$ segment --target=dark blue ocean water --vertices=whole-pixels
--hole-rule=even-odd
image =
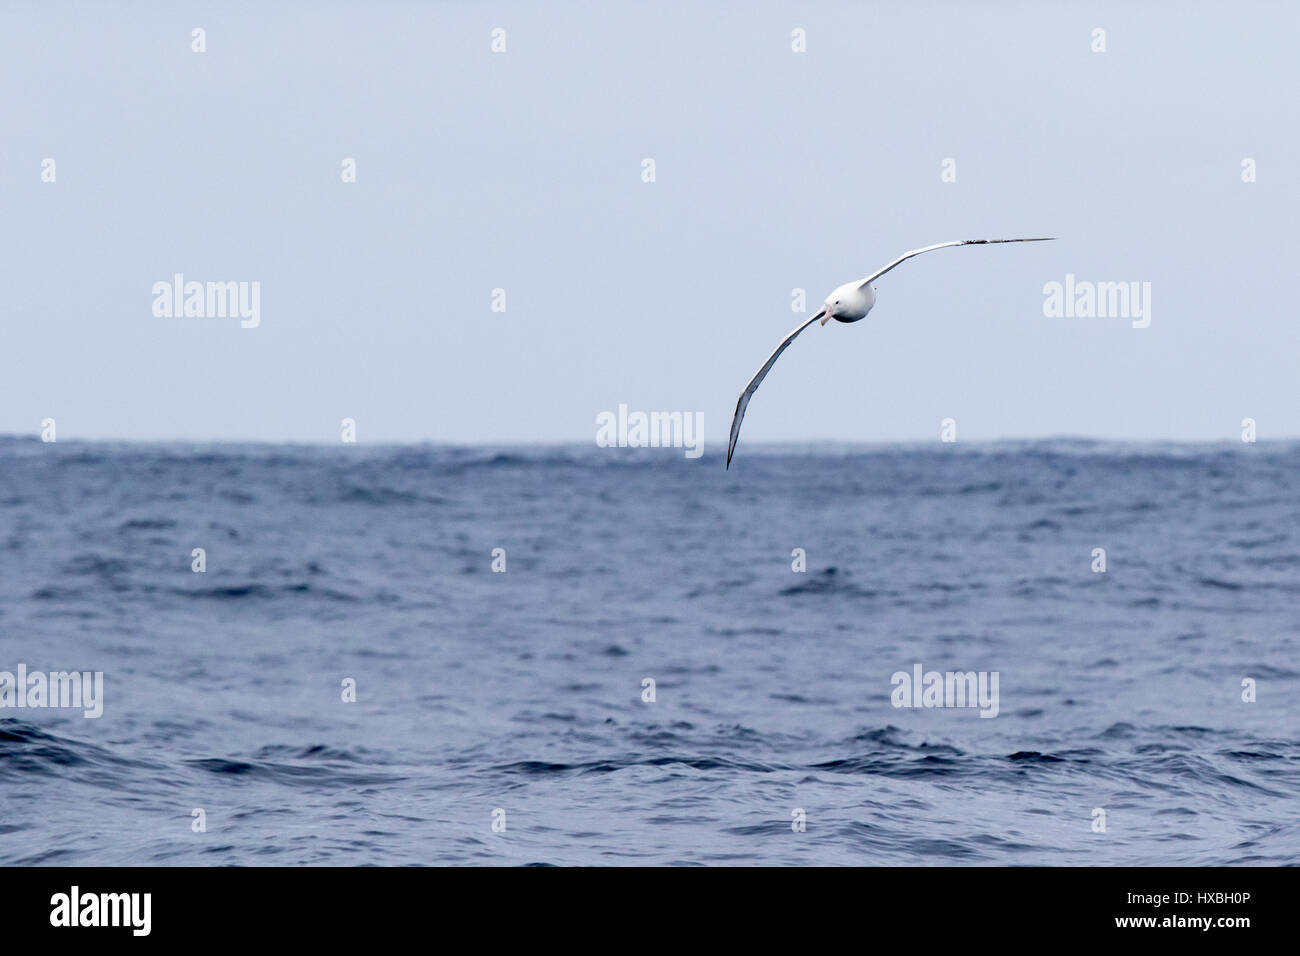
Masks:
[[[103,717],[66,709],[0,708],[0,864],[1274,864],[1300,861],[1300,494],[1300,445],[1124,446],[1063,442],[885,448],[742,449],[729,473],[716,455],[574,447],[498,449],[56,444],[0,439],[0,671],[103,671]],[[999,672],[999,715],[986,719],[970,708],[899,709],[891,705],[892,673],[924,669]],[[206,572],[191,571],[192,549],[206,549]],[[806,550],[807,573],[792,571],[792,549]],[[506,549],[506,573],[491,571],[494,548]],[[1107,571],[1093,572],[1093,548],[1106,549]],[[203,808],[207,832],[192,832],[193,809]],[[341,700],[346,678],[356,680],[356,703]],[[655,680],[655,702],[642,701],[642,679]],[[1256,701],[1242,701],[1244,678],[1255,680]],[[792,830],[795,809],[806,813],[806,832]]]

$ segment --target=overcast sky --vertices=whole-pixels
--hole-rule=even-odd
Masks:
[[[591,441],[603,410],[702,411],[710,451],[721,450],[739,390],[793,324],[792,289],[805,288],[811,313],[830,290],[915,247],[955,238],[1059,235],[1057,243],[945,249],[909,262],[877,283],[878,304],[864,323],[811,328],[784,356],[749,407],[744,441],[815,439],[870,442],[937,438],[941,418],[955,418],[960,439],[1058,435],[1237,440],[1244,417],[1257,419],[1260,438],[1300,435],[1300,321],[1291,289],[1300,255],[1300,108],[1295,4],[767,3],[337,4],[7,3],[0,20],[0,433],[37,434],[43,418],[56,418],[59,438],[338,440],[341,418],[355,418],[360,441]],[[179,272],[188,280],[260,282],[260,319],[156,317],[152,287]],[[1045,283],[1149,281],[1151,319],[1046,317]],[[206,53],[191,51],[193,28],[206,30]],[[493,28],[505,29],[505,53],[492,52]],[[356,183],[340,178],[347,157],[356,159]],[[806,30],[806,53],[791,50],[794,30]],[[55,182],[42,182],[44,159],[55,159]],[[505,289],[505,312],[491,311],[496,288]],[[1243,182],[1243,160],[1254,160],[1256,182]]]

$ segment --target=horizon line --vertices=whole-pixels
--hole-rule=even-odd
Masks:
[[[324,447],[354,445],[374,448],[438,446],[451,448],[536,447],[572,447],[586,445],[601,447],[592,439],[507,439],[503,440],[393,439],[345,442],[341,440],[308,439],[156,437],[152,438],[104,437],[100,436],[64,438],[51,442],[44,442],[38,433],[0,433],[0,442],[54,444],[187,445],[246,445]],[[1300,435],[1285,435],[1262,438],[1247,443],[1230,437],[1210,438],[1141,438],[1109,437],[1073,434],[964,439],[948,443],[935,438],[863,440],[857,439],[771,439],[748,442],[747,446],[755,449],[785,447],[831,446],[868,448],[940,445],[977,445],[1051,443],[1083,443],[1129,445],[1157,445],[1280,444],[1300,442]],[[627,446],[619,450],[673,450],[675,446]],[[710,442],[706,440],[700,443],[725,445],[724,441]]]

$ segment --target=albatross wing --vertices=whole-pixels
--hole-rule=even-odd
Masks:
[[[825,312],[824,308],[807,321],[789,333],[774,351],[745,388],[738,400],[731,427],[729,444],[726,462],[727,470],[733,455],[743,418],[750,399],[782,353],[802,331],[820,319]]]
[[[932,245],[908,252],[891,262],[885,267],[863,279],[858,284],[859,288],[886,274],[906,260],[924,253],[946,247],[974,244],[994,244],[1018,242],[1043,241],[1053,241],[1054,237],[1043,237],[1045,238],[996,239],[955,240]]]

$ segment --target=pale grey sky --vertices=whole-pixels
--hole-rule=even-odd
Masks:
[[[284,4],[9,2],[0,7],[0,433],[38,434],[42,418],[56,418],[59,438],[338,440],[340,418],[356,418],[360,441],[593,440],[601,410],[702,411],[711,453],[722,452],[737,393],[799,316],[791,311],[791,289],[806,288],[812,311],[835,285],[867,274],[907,249],[955,238],[1059,235],[1056,243],[942,250],[909,262],[877,283],[878,305],[865,322],[812,328],[787,352],[750,405],[742,441],[821,439],[869,442],[937,437],[940,418],[955,417],[960,439],[1055,435],[1236,440],[1244,416],[1258,420],[1260,438],[1300,435],[1295,298],[1300,131],[1295,4],[822,3]],[[261,282],[261,326],[242,330],[237,319],[154,317],[152,285],[179,272],[193,280]],[[1045,318],[1043,286],[1070,273],[1079,280],[1151,282],[1151,321]],[[356,158],[358,182],[340,182],[343,158]],[[192,28],[206,29],[206,53],[191,52]],[[57,182],[41,182],[42,159],[56,160]],[[793,29],[806,30],[807,53],[791,52]],[[490,52],[495,27],[506,30],[506,53]],[[1242,159],[1256,160],[1257,182],[1242,182]],[[643,158],[656,160],[656,182],[642,183]],[[489,310],[496,287],[506,289],[506,312]],[[941,181],[944,158],[955,159],[957,182]],[[1094,28],[1105,29],[1106,52],[1092,52]]]

